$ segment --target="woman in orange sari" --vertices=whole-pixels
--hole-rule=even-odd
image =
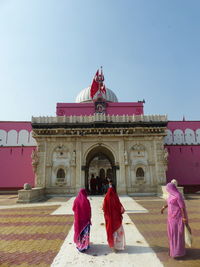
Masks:
[[[123,220],[122,214],[123,214],[125,210],[121,203],[120,202],[119,198],[114,188],[110,187],[107,192],[104,200],[103,207],[105,221],[106,225],[107,239],[109,246],[115,251],[120,250],[124,250],[125,246],[125,237],[124,230],[122,224],[122,218]]]

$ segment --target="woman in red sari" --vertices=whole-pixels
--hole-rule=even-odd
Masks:
[[[74,201],[73,207],[74,215],[74,241],[76,244],[77,249],[81,252],[83,252],[89,248],[89,244],[90,240],[89,239],[90,235],[91,215],[91,208],[89,200],[87,198],[87,193],[85,189],[80,189],[78,195]]]
[[[110,247],[111,248],[115,251],[120,250],[124,250],[125,244],[125,237],[124,230],[122,224],[122,218],[123,220],[122,214],[123,214],[125,210],[121,203],[120,202],[119,198],[114,188],[110,187],[107,192],[104,200],[103,207],[104,214],[106,226],[107,238],[108,243]]]

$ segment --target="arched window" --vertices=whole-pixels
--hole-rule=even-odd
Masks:
[[[57,175],[57,180],[60,181],[64,181],[65,177],[65,172],[61,167],[59,170],[58,168]]]
[[[136,172],[136,178],[141,179],[145,178],[144,177],[144,170],[140,167],[139,167]]]

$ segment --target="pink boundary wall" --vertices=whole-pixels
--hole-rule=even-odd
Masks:
[[[196,185],[200,186],[200,145],[165,145],[168,151],[168,169],[166,173],[167,177],[167,182],[169,182],[173,179],[177,179],[179,184],[185,186],[192,186]],[[173,132],[177,129],[184,131],[187,129],[195,130],[200,129],[200,121],[169,121],[167,127],[167,128]]]
[[[27,130],[27,131],[31,132],[32,130],[31,122],[29,121],[30,122],[25,121],[27,122],[18,121],[20,122],[12,121],[0,121],[0,130],[6,130],[4,131],[14,130],[19,131],[23,129],[23,130]]]
[[[1,172],[0,177],[0,189],[15,188],[22,188],[24,184],[24,183],[28,183],[34,186],[34,174],[32,168],[31,160],[31,156],[32,152],[35,147],[0,147],[0,168]]]
[[[167,127],[167,128],[173,132],[174,131],[177,129],[183,130],[184,132],[184,130],[189,129],[195,130],[200,129],[200,121],[169,121]]]
[[[24,183],[28,183],[34,186],[34,175],[31,162],[32,162],[31,157],[32,151],[37,148],[33,146],[17,146],[1,147],[0,145],[0,189],[2,190],[11,188],[15,189],[16,188],[23,188]],[[0,130],[10,131],[11,130],[15,130],[18,132],[21,130],[26,130],[31,132],[32,130],[31,122],[15,122],[17,121],[4,122],[0,121]]]
[[[93,115],[95,110],[94,109],[94,103],[57,103],[56,112],[57,116],[69,116],[74,115],[78,116],[83,115],[81,116],[88,115]],[[141,102],[119,102],[121,103],[115,102],[107,102],[106,113],[106,114],[113,115],[142,115],[143,113],[143,103]]]
[[[169,155],[168,158],[168,169],[166,175],[167,173],[167,180],[169,183],[172,179],[176,179],[180,185],[200,185],[200,161],[199,163],[200,155],[200,146],[181,146],[167,145],[166,147],[168,150]]]

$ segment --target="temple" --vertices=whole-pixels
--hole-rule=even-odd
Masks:
[[[173,179],[178,180],[179,185],[184,187],[185,192],[195,192],[200,190],[200,165],[199,161],[200,149],[200,121],[169,121],[165,114],[149,115],[144,113],[144,101],[132,102],[119,102],[114,92],[107,88],[97,91],[94,97],[91,97],[91,86],[80,92],[76,98],[75,103],[57,103],[55,117],[32,117],[32,122],[0,122],[0,191],[7,191],[22,189],[25,182],[33,187],[42,189],[45,195],[60,194],[75,194],[82,186],[90,192],[90,179],[92,175],[103,178],[108,177],[112,180],[119,194],[154,194],[158,193],[160,186]]]

